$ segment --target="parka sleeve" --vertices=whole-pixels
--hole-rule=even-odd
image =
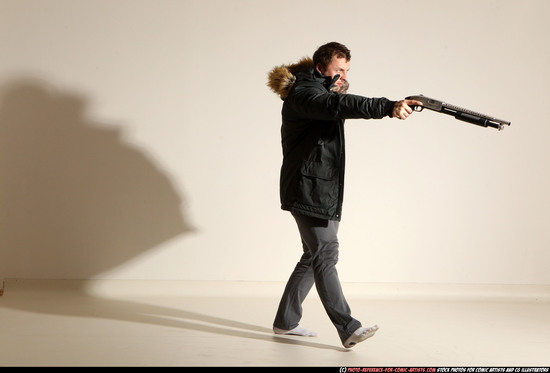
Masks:
[[[296,87],[293,93],[289,96],[285,102],[287,108],[295,118],[304,118],[318,120],[353,119],[379,119],[385,116],[391,115],[395,102],[384,97],[376,98],[370,98],[362,96],[350,94],[339,94],[315,87]]]

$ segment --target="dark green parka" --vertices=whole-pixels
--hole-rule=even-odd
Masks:
[[[329,220],[339,221],[341,217],[344,187],[345,156],[344,119],[378,119],[391,114],[395,102],[384,98],[370,98],[349,94],[341,94],[330,91],[335,80],[323,75],[314,68],[312,59],[304,58],[298,64],[275,67],[269,74],[268,86],[283,99],[281,135],[282,139],[283,161],[280,177],[280,196],[282,209],[301,214]]]

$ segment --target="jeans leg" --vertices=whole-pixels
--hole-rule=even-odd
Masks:
[[[311,266],[313,273],[315,284],[322,303],[330,319],[337,330],[340,338],[343,342],[357,329],[361,327],[361,323],[351,316],[351,310],[344,296],[336,268],[338,260],[339,246],[337,235],[339,223],[335,221],[331,221],[313,218],[301,215],[294,215],[297,222],[302,240],[309,250],[311,255]]]
[[[314,280],[313,271],[311,265],[312,260],[311,255],[306,245],[302,242],[304,252],[300,260],[297,264],[287,283],[276,314],[275,320],[273,325],[278,328],[286,330],[291,330],[298,326],[302,316],[302,304],[314,284]]]

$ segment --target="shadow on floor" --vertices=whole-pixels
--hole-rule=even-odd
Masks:
[[[9,280],[6,286],[4,295],[0,300],[0,307],[9,308],[35,313],[48,314],[71,317],[95,318],[120,321],[195,331],[255,340],[345,352],[350,350],[337,346],[323,344],[315,342],[315,338],[305,337],[275,335],[270,328],[260,326],[220,317],[173,307],[162,306],[129,300],[114,299],[100,296],[86,294],[82,290],[82,286],[71,281],[67,282],[68,286],[47,286],[28,287],[24,286],[19,290],[10,290],[10,282],[17,288],[17,280]]]

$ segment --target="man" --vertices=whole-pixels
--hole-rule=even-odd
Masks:
[[[281,136],[282,134],[283,161],[280,178],[280,194],[282,209],[291,212],[297,224],[302,240],[303,254],[287,283],[273,325],[274,333],[307,336],[316,336],[315,332],[310,331],[298,325],[302,315],[302,303],[314,283],[326,312],[337,330],[343,345],[348,348],[371,337],[378,330],[378,326],[365,327],[351,316],[351,311],[343,294],[335,266],[338,260],[338,240],[337,235],[342,209],[345,159],[344,126],[345,119],[378,119],[388,116],[405,120],[413,111],[410,105],[423,105],[413,100],[391,101],[385,98],[369,98],[345,93],[349,85],[347,78],[351,56],[349,49],[340,43],[332,42],[318,48],[311,59],[306,57],[296,64],[276,67],[269,74],[268,86],[283,99]]]

